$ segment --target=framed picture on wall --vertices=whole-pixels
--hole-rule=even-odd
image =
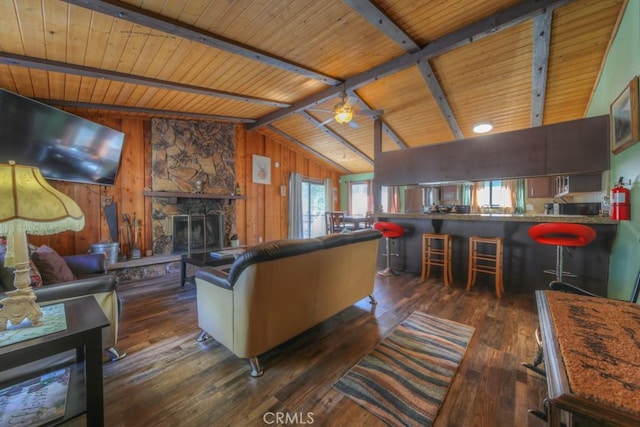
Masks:
[[[252,179],[253,183],[262,184],[271,184],[271,158],[258,155],[252,155]]]
[[[639,94],[638,77],[636,76],[630,82],[623,91],[613,102],[610,107],[611,150],[615,155],[639,141],[639,135],[638,98]]]

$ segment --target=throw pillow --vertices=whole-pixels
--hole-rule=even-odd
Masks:
[[[43,286],[43,282],[42,277],[38,269],[33,261],[34,260],[30,260],[31,274],[31,286],[35,288],[38,288]]]
[[[76,278],[62,257],[56,251],[36,251],[31,257],[40,273],[44,285],[59,283],[76,280]]]
[[[14,268],[4,268],[4,259],[6,252],[6,238],[0,236],[0,279],[1,283],[0,290],[9,291],[15,289],[13,285],[14,275]],[[31,259],[30,264],[31,271],[30,275],[31,279],[31,286],[38,288],[42,286],[43,284],[42,278],[37,268]],[[29,244],[30,253],[36,250],[34,245]]]

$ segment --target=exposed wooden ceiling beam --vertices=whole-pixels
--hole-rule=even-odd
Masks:
[[[270,113],[261,118],[254,124],[247,126],[253,128],[265,125],[301,111],[312,106],[317,105],[337,95],[344,87],[354,90],[369,83],[415,65],[421,60],[427,60],[460,47],[464,46],[495,33],[512,27],[533,18],[538,15],[545,12],[547,8],[558,8],[576,0],[541,0],[537,1],[526,1],[518,3],[511,7],[468,25],[454,32],[443,36],[433,41],[418,51],[402,55],[349,78],[340,86],[327,88],[313,95],[293,103],[291,107]]]
[[[370,0],[343,0],[343,2],[352,8],[362,16],[369,22],[376,27],[388,37],[408,52],[413,52],[419,50],[420,48],[405,31],[392,20],[386,13]]]
[[[377,119],[381,120],[382,125],[382,129],[394,142],[398,147],[403,149],[408,147],[404,141],[394,132],[380,116],[371,116],[371,119],[375,121]],[[354,91],[351,90],[347,92],[349,96],[354,98],[368,109],[372,109],[372,107],[367,103]]]
[[[68,101],[64,100],[46,99],[35,99],[38,101],[47,104],[62,107],[83,108],[100,110],[117,111],[138,114],[148,114],[154,116],[177,116],[201,120],[212,120],[235,123],[251,123],[256,120],[250,119],[219,115],[214,115],[167,110],[153,109],[116,105],[93,103]]]
[[[309,121],[315,126],[335,139],[342,144],[347,148],[363,159],[369,164],[373,167],[373,160],[369,157],[363,152],[344,138],[325,126],[318,120],[305,111],[302,111],[300,114]]]
[[[354,9],[370,23],[376,27],[388,37],[409,53],[420,50],[420,46],[390,17],[386,13],[370,0],[342,0],[348,5]],[[458,125],[440,84],[437,79],[427,59],[418,62],[418,67],[433,96],[436,100],[456,139],[460,139],[463,137]],[[388,127],[384,119],[380,118],[382,122],[382,130],[389,135],[400,148],[407,148],[406,144]],[[353,89],[348,92],[357,98],[364,103],[364,102]]]
[[[463,139],[464,137],[463,133],[460,128],[444,92],[428,60],[424,60],[418,62],[417,67],[428,86],[448,125],[456,139]]]
[[[333,167],[347,174],[351,174],[353,172],[342,166],[318,152],[305,145],[300,141],[296,139],[288,134],[278,129],[272,125],[268,125],[264,127],[293,143],[298,146],[304,150],[328,163]]]
[[[341,80],[332,77],[250,46],[245,45],[176,20],[171,19],[151,11],[136,7],[121,1],[113,0],[61,0],[68,3],[100,13],[180,37],[257,61],[331,85],[341,84]]]
[[[533,49],[532,72],[531,127],[542,126],[544,117],[544,107],[546,92],[546,84],[547,80],[552,18],[553,10],[549,10],[533,19]]]
[[[107,79],[127,83],[136,84],[197,94],[234,100],[268,105],[282,108],[290,106],[289,104],[267,99],[220,91],[203,87],[182,84],[169,81],[137,76],[120,72],[101,69],[30,57],[13,54],[4,52],[0,52],[0,64],[18,66],[62,73],[66,73],[99,79]]]

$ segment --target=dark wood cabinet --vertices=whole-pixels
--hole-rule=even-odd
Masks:
[[[554,177],[546,176],[539,177],[531,178],[527,179],[527,193],[529,198],[548,198],[554,196],[554,184],[555,182]]]
[[[444,143],[375,153],[375,185],[405,185],[411,183],[433,183],[447,181],[476,181],[514,178],[581,174],[601,172],[609,169],[609,117],[605,115],[528,129],[487,135]]]
[[[589,174],[587,175],[579,175],[559,176],[555,177],[555,196],[564,196],[573,193],[602,191],[602,174]]]

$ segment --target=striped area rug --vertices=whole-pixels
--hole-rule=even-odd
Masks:
[[[442,319],[415,311],[386,338],[335,383],[334,387],[374,415],[393,426],[430,426],[435,418],[461,361],[474,331],[472,327],[448,320]]]

